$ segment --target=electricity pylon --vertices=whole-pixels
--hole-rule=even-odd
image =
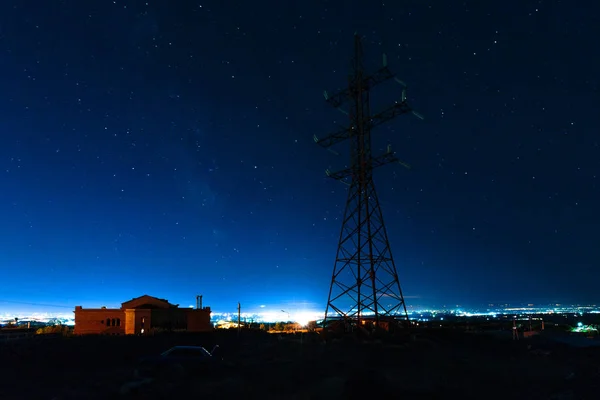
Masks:
[[[346,89],[334,95],[324,94],[327,102],[350,116],[350,126],[321,139],[314,137],[316,143],[327,149],[344,141],[350,141],[350,167],[338,172],[325,171],[328,176],[349,184],[348,195],[325,314],[324,325],[330,319],[342,319],[360,325],[363,319],[372,319],[377,326],[382,319],[402,320],[408,324],[409,319],[396,268],[393,258],[380,205],[373,180],[373,169],[394,162],[407,166],[399,161],[389,145],[384,154],[373,157],[371,150],[371,133],[372,129],[400,115],[411,113],[422,119],[420,115],[411,109],[406,100],[406,85],[388,69],[386,55],[383,56],[383,66],[372,75],[365,74],[362,61],[363,53],[360,37],[355,34],[354,41],[355,54],[353,61],[353,70]],[[374,86],[393,79],[402,86],[402,99],[378,114],[370,115],[370,91]],[[341,109],[346,102],[350,105],[348,110]]]

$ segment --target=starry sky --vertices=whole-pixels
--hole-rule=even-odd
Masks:
[[[375,150],[391,144],[411,170],[392,165],[377,170],[375,179],[407,305],[472,304],[495,302],[596,302],[600,245],[600,131],[598,122],[600,54],[596,41],[600,34],[600,7],[592,2],[581,8],[564,1],[408,1],[383,3],[362,1],[147,1],[5,0],[0,7],[0,311],[82,306],[112,306],[146,293],[188,306],[199,293],[215,311],[235,311],[239,300],[244,310],[325,309],[347,190],[345,186],[326,177],[323,171],[343,168],[349,159],[329,153],[313,143],[313,135],[324,136],[347,124],[347,117],[325,102],[322,93],[346,87],[355,31],[363,37],[369,70],[378,69],[385,51],[391,69],[408,85],[408,100],[426,119],[402,116],[374,132]],[[392,82],[373,92],[372,110],[382,109],[400,96],[400,88]]]

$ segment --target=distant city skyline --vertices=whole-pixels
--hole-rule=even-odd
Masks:
[[[600,306],[567,304],[558,306],[551,304],[535,306],[531,306],[520,304],[514,304],[507,307],[480,308],[476,309],[447,307],[449,308],[413,308],[409,310],[409,315],[412,320],[425,321],[437,314],[451,314],[464,317],[507,315],[547,314],[552,313],[587,314],[600,314]],[[243,322],[264,322],[269,323],[291,321],[304,325],[313,320],[323,319],[323,312],[312,312],[290,313],[280,310],[280,312],[245,312],[240,314]],[[56,320],[68,325],[74,325],[74,316],[70,313],[0,313],[0,323],[13,323],[16,316],[22,324],[30,320],[45,323]],[[211,318],[212,322],[223,321],[236,321],[238,316],[237,312],[213,312]]]
[[[0,300],[0,315],[29,315],[33,314],[71,316],[76,306],[81,306],[85,308],[121,308],[121,303],[131,299],[129,298],[117,303],[97,302],[90,302],[83,304],[66,305],[43,303]],[[433,302],[429,304],[415,302],[407,304],[408,311],[412,312],[419,310],[435,308],[440,309],[455,309],[459,308],[472,309],[483,309],[496,307],[513,306],[526,307],[530,305],[534,307],[565,306],[596,306],[600,302],[569,302],[545,300],[533,300],[527,301],[495,301],[474,303],[470,304],[462,302]],[[282,318],[287,314],[323,314],[325,309],[312,302],[313,308],[309,307],[310,303],[291,303],[263,304],[256,306],[248,307],[241,303],[243,314],[280,314]],[[203,307],[211,307],[212,314],[237,314],[237,302],[230,307],[215,307],[204,299]],[[181,308],[196,308],[195,302],[179,303]],[[166,299],[174,304],[178,304],[170,299]]]

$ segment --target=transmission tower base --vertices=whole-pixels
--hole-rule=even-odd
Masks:
[[[321,331],[321,335],[325,341],[345,339],[346,340],[370,341],[387,338],[394,338],[398,339],[400,337],[409,336],[411,331],[409,322],[390,317],[391,318],[380,318],[378,322],[373,318],[363,318],[359,326],[354,319],[345,319],[343,318],[329,319]]]

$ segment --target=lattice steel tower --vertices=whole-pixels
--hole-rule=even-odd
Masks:
[[[397,272],[390,247],[381,209],[373,180],[373,170],[377,167],[394,162],[399,162],[389,145],[386,153],[373,157],[371,151],[371,129],[401,114],[412,113],[421,118],[406,102],[406,85],[388,69],[385,54],[382,68],[371,75],[365,75],[362,62],[363,52],[360,37],[355,34],[354,41],[355,53],[353,61],[353,70],[346,90],[331,96],[324,92],[327,102],[337,108],[349,102],[350,126],[321,139],[314,137],[316,143],[327,149],[346,140],[350,142],[350,163],[348,168],[334,173],[327,170],[327,175],[349,185],[348,195],[324,321],[343,318],[360,325],[362,319],[373,319],[376,325],[383,319],[399,319],[408,323],[408,315]],[[369,92],[374,86],[392,79],[402,85],[402,99],[378,114],[371,115]]]

